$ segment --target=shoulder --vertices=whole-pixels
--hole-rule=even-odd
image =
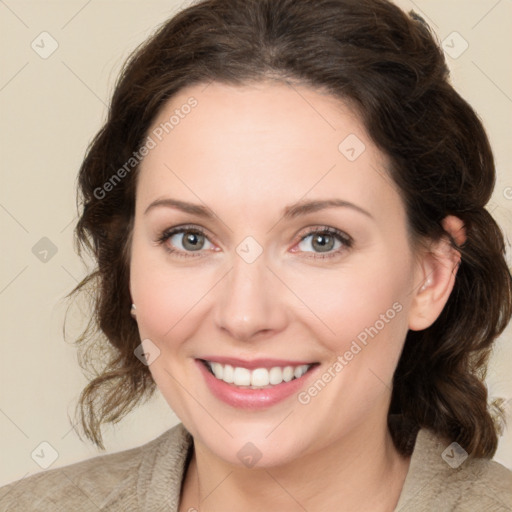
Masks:
[[[0,512],[15,511],[39,511],[66,512],[70,510],[74,512],[123,509],[113,505],[123,503],[123,508],[136,510],[140,500],[151,483],[152,470],[169,450],[176,453],[175,463],[181,464],[190,443],[190,436],[180,423],[155,439],[141,446],[120,452],[98,456],[84,461],[34,474],[0,488]]]
[[[428,429],[421,429],[417,437],[409,468],[400,499],[395,512],[413,511],[418,512],[430,510],[457,512],[507,512],[512,511],[512,472],[500,464],[488,459],[472,458],[455,443],[441,439]]]

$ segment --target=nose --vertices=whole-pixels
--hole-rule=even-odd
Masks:
[[[232,269],[219,284],[221,286],[216,305],[215,321],[218,328],[227,333],[234,339],[241,341],[251,341],[276,334],[285,328],[287,321],[287,311],[285,306],[283,285],[266,265],[266,261],[262,256],[254,262],[248,263],[236,255]]]

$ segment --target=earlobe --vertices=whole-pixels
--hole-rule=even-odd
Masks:
[[[444,236],[438,242],[433,242],[430,249],[422,258],[420,265],[420,282],[413,292],[414,296],[411,305],[409,317],[409,329],[418,331],[430,327],[437,319],[446,305],[454,286],[457,272],[461,259],[461,254],[453,245],[448,237]],[[444,219],[443,226],[450,237],[459,246],[465,242],[466,236],[464,225],[460,219],[451,216]]]

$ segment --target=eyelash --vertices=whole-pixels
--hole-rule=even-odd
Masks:
[[[325,259],[339,256],[342,251],[352,248],[353,244],[353,239],[348,235],[338,229],[327,226],[323,226],[314,228],[302,235],[295,245],[297,245],[311,235],[320,234],[324,234],[332,236],[342,243],[344,246],[335,251],[323,254],[321,253],[312,253],[316,256],[306,256],[304,257],[315,259]],[[165,230],[157,239],[158,245],[164,245],[166,241],[174,235],[188,232],[201,235],[208,239],[207,233],[202,228],[195,226],[189,226],[185,225]],[[167,252],[179,257],[190,257],[195,258],[203,256],[200,254],[194,255],[187,252],[176,249],[171,249],[167,244],[163,247]]]

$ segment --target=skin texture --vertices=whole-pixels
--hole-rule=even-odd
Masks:
[[[184,88],[166,104],[151,128],[158,127],[193,96],[199,103],[148,153],[139,170],[131,258],[130,284],[141,340],[150,339],[160,352],[149,369],[167,402],[195,438],[195,451],[184,482],[180,510],[304,510],[369,510],[394,510],[410,462],[397,454],[386,426],[392,379],[408,329],[425,329],[438,317],[452,289],[459,256],[444,239],[420,251],[411,248],[403,202],[386,170],[387,160],[373,144],[355,113],[343,102],[304,86],[265,81],[236,87],[217,82]],[[256,411],[237,409],[212,396],[194,360],[211,354],[246,359],[273,358],[320,363],[315,380],[349,349],[360,333],[377,322],[394,305],[400,309],[306,406],[295,395],[271,407]],[[367,215],[351,207],[330,208],[289,219],[283,217],[284,208],[297,200],[343,199],[366,211]],[[311,228],[334,227],[354,239],[351,248],[336,240],[328,259],[313,242]],[[203,228],[207,235],[200,251],[187,250],[179,233],[161,244],[157,241],[165,230],[182,225]],[[163,206],[148,207],[153,201],[170,198],[205,206],[215,214],[211,220]],[[358,158],[351,162],[338,147],[352,133],[366,146]],[[236,455],[250,441],[263,455],[254,468],[246,468]],[[250,235],[263,252],[250,264],[237,253],[237,247]],[[445,226],[463,237],[461,223],[454,217],[446,219]],[[166,251],[166,247],[193,256],[181,257]],[[305,391],[314,382],[306,380]]]

